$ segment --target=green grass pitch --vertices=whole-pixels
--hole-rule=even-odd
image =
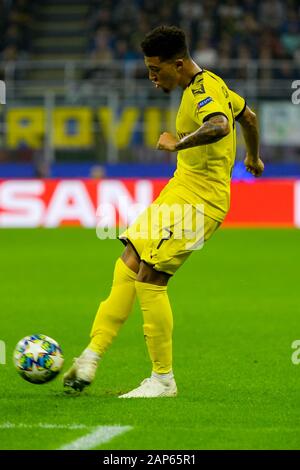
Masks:
[[[108,294],[115,260],[122,251],[121,243],[113,240],[101,241],[96,238],[95,231],[76,228],[0,231],[0,339],[6,343],[6,364],[0,364],[0,449],[56,449],[83,436],[95,426],[132,425],[131,430],[102,445],[99,449],[300,449],[300,367],[291,362],[292,342],[300,337],[299,312],[300,233],[296,230],[220,229],[202,251],[195,252],[170,283],[169,292],[174,314],[174,370],[179,391],[178,398],[163,399],[118,400],[117,395],[137,386],[151,371],[143,337],[141,314],[137,304],[128,321],[101,362],[95,383],[81,396],[73,397],[62,394],[61,375],[46,385],[32,385],[20,378],[14,369],[11,357],[16,342],[27,334],[43,333],[56,339],[62,346],[65,358],[64,371],[71,363],[72,357],[78,355],[87,344],[89,332],[99,301]],[[38,427],[40,423],[54,428]]]

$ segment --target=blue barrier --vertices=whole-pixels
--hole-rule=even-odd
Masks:
[[[105,164],[103,165],[92,162],[79,163],[74,162],[70,163],[56,163],[51,166],[49,178],[91,178],[96,177],[119,178],[123,177],[144,178],[170,178],[173,174],[176,168],[174,164],[128,164],[124,163],[118,164]],[[29,163],[0,163],[0,178],[4,179],[21,178],[33,178],[37,176],[34,166]],[[266,164],[264,175],[265,178],[295,178],[300,177],[300,163],[287,163],[285,164]],[[232,174],[233,180],[246,180],[254,178],[245,169],[243,162],[237,161]]]

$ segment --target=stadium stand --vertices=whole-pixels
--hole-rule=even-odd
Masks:
[[[262,144],[265,160],[271,164],[285,163],[291,166],[293,175],[300,161],[299,150],[300,144],[296,138],[291,139],[289,128],[292,122],[300,118],[297,106],[291,106],[292,84],[299,77],[300,61],[300,6],[298,0],[240,0],[42,0],[1,0],[0,5],[0,78],[5,80],[7,92],[7,106],[0,111],[0,161],[10,163],[19,162],[25,164],[34,162],[37,149],[53,164],[60,162],[64,165],[79,161],[93,168],[98,165],[122,163],[163,163],[175,165],[171,155],[158,155],[155,151],[155,140],[160,131],[170,127],[179,97],[166,98],[153,89],[148,81],[139,45],[146,32],[160,24],[175,24],[187,30],[192,55],[198,63],[221,75],[235,89],[240,92],[257,111],[261,119]],[[270,115],[279,118],[273,135],[270,131]],[[27,110],[27,114],[17,117],[15,107]],[[243,158],[243,148],[238,143],[238,160]],[[44,125],[39,125],[39,112]],[[118,134],[117,142],[111,135]],[[266,111],[272,106],[271,114]]]

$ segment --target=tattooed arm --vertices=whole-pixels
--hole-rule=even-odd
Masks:
[[[226,117],[220,114],[213,116],[209,119],[198,129],[194,132],[184,137],[178,141],[172,134],[165,132],[160,136],[157,146],[159,150],[176,151],[192,147],[213,143],[218,141],[228,134],[230,130],[229,127],[229,123]]]
[[[204,145],[216,142],[221,139],[229,133],[229,123],[226,117],[222,115],[215,115],[209,119],[198,129],[194,132],[182,138],[176,145],[176,150],[180,150],[201,145]]]

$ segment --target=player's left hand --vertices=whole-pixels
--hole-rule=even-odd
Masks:
[[[244,162],[246,168],[248,172],[250,172],[253,176],[258,177],[260,177],[262,174],[264,170],[264,165],[263,161],[259,158],[253,158],[249,155],[247,154],[245,159]]]
[[[172,152],[176,151],[176,143],[178,142],[175,136],[174,137],[171,133],[165,132],[161,134],[157,144],[157,149],[162,150],[164,150]]]

